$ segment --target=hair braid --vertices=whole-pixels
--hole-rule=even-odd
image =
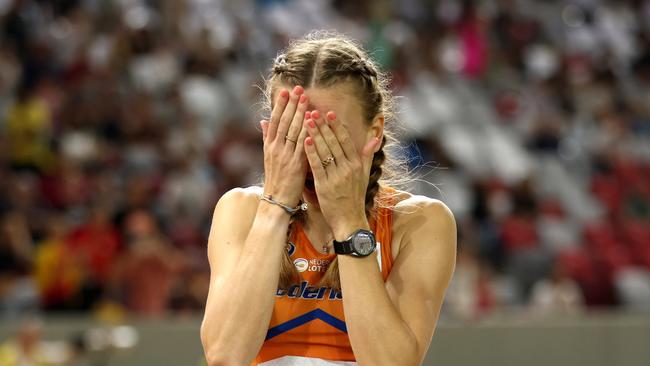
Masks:
[[[284,251],[282,260],[281,265],[278,287],[286,289],[296,282],[300,277],[298,272],[289,254],[287,246]],[[294,225],[295,220],[293,216],[287,230],[287,243],[289,243],[291,235],[292,230]]]
[[[386,137],[384,136],[379,150],[374,154],[370,171],[368,186],[366,191],[365,202],[365,207],[366,213],[369,217],[374,206],[374,200],[380,188],[379,181],[381,177],[382,173],[382,166],[386,158],[384,151],[384,147],[386,143]]]

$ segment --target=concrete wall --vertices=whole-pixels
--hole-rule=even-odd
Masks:
[[[434,337],[424,365],[493,365],[497,366],[520,365],[534,366],[538,365],[639,366],[650,366],[650,316],[640,315],[601,314],[578,318],[558,318],[532,321],[520,319],[515,316],[502,316],[478,323],[466,324],[455,322],[441,321]],[[200,365],[202,361],[202,350],[198,336],[200,319],[170,319],[163,321],[137,321],[132,323],[139,333],[139,345],[132,349],[111,354],[93,353],[94,365],[146,366],[151,365]],[[45,325],[45,339],[68,339],[88,328],[97,325],[89,319],[81,317],[47,319]],[[6,340],[18,325],[14,322],[3,322],[0,326],[0,339]]]

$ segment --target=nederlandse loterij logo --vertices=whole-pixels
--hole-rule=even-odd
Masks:
[[[294,264],[299,272],[303,272],[306,271],[309,265],[308,261],[306,259],[302,258],[298,258],[294,260]]]
[[[313,272],[326,272],[330,262],[330,261],[331,260],[314,258],[309,260],[309,262],[308,271]]]

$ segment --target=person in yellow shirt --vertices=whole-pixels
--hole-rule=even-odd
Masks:
[[[39,321],[35,320],[27,320],[20,328],[15,338],[11,338],[0,344],[0,366],[21,366],[25,365],[34,366],[43,366],[48,365],[45,359],[41,346],[41,325]]]
[[[11,164],[15,168],[25,168],[43,171],[52,163],[53,155],[51,147],[52,129],[50,112],[46,103],[35,95],[30,87],[21,86],[14,104],[7,112],[6,125],[6,133],[9,146]]]

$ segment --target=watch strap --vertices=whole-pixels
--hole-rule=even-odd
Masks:
[[[353,246],[353,242],[356,236],[363,232],[371,236],[376,248],[376,240],[374,234],[371,230],[363,229],[359,229],[354,232],[345,240],[340,242],[333,239],[334,250],[336,254],[346,254],[354,256],[363,257],[368,256],[369,254],[363,254],[356,252]]]
[[[334,250],[336,254],[353,254],[351,238],[347,239],[349,240],[341,241],[341,242],[334,240],[333,242]]]

